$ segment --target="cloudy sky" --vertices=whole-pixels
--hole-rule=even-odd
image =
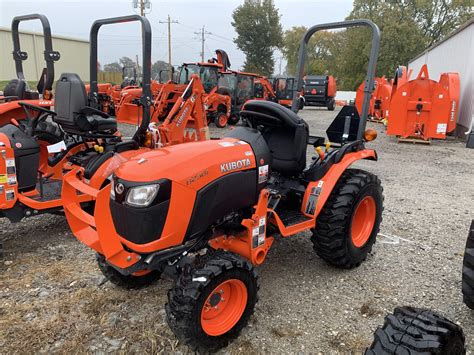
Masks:
[[[244,54],[237,49],[231,40],[236,36],[231,23],[233,10],[244,1],[240,0],[176,0],[172,1],[158,0],[150,0],[152,4],[151,12],[147,15],[152,24],[153,34],[153,60],[168,60],[167,25],[160,23],[169,16],[180,23],[172,25],[172,52],[174,64],[199,60],[201,48],[200,36],[196,35],[203,25],[210,34],[206,36],[205,57],[210,58],[216,48],[227,50],[234,70],[240,68],[245,60]],[[133,14],[132,0],[20,0],[0,0],[0,26],[10,27],[12,16],[33,13],[42,13],[48,17],[54,34],[88,39],[89,27],[95,19]],[[280,11],[282,24],[284,29],[300,25],[310,26],[319,23],[343,20],[352,9],[352,0],[274,0]],[[133,57],[140,52],[140,43],[139,28],[137,24],[127,24],[103,27],[99,34],[100,62],[105,64],[116,60],[122,56]],[[40,26],[35,22],[21,24],[21,29],[40,30]]]

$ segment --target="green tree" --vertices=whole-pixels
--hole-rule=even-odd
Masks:
[[[237,38],[234,41],[239,49],[243,51],[246,56],[244,68],[245,71],[258,73],[267,76],[273,73],[275,62],[273,57],[273,53],[275,49],[281,46],[283,31],[280,22],[280,16],[278,10],[275,6],[273,0],[245,0],[244,3],[236,8],[233,13],[233,20],[232,24],[237,34]]]
[[[122,67],[120,63],[116,62],[111,62],[113,63],[106,64],[104,65],[103,70],[106,72],[122,72]]]
[[[169,77],[169,72],[165,72],[163,71],[168,71],[171,69],[168,63],[161,60],[159,60],[154,63],[153,64],[151,70],[152,77],[156,80],[162,79],[163,81],[167,81]],[[161,71],[161,79],[159,76]]]

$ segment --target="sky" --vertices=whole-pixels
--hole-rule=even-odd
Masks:
[[[200,0],[196,1],[186,0],[165,1],[161,0],[150,0],[152,5],[150,13],[146,15],[152,24],[153,42],[152,61],[161,60],[168,61],[167,25],[159,22],[166,20],[168,15],[178,24],[172,24],[172,62],[176,65],[185,62],[194,62],[200,59],[201,46],[200,35],[195,34],[204,26],[206,31],[212,33],[205,36],[205,59],[215,56],[214,49],[223,49],[228,53],[233,69],[241,69],[246,56],[232,42],[236,35],[231,24],[233,10],[244,0]],[[10,27],[13,16],[35,13],[45,14],[50,22],[53,34],[88,39],[91,24],[95,19],[127,15],[136,13],[130,0],[0,0],[0,26]],[[289,29],[294,26],[309,26],[321,23],[339,21],[344,19],[352,9],[352,0],[275,0],[275,4],[279,9],[283,30]],[[141,41],[139,24],[130,24],[103,26],[99,33],[99,63],[104,64],[112,62],[123,56],[134,58],[141,53]],[[40,31],[39,21],[21,23],[20,29]],[[279,69],[280,54],[275,53],[277,73]]]

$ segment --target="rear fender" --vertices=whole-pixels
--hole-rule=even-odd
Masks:
[[[377,161],[377,155],[375,150],[364,149],[364,150],[346,154],[341,160],[340,162],[333,164],[326,174],[319,180],[310,182],[307,187],[303,201],[301,212],[310,217],[318,218],[317,217],[328,199],[336,184],[346,169],[347,169],[356,161],[364,159]]]

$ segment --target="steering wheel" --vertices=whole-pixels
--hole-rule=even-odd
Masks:
[[[38,123],[44,121],[49,115],[56,116],[55,112],[39,106],[34,105],[24,102],[17,103],[23,108],[25,112],[28,119],[28,124],[24,130],[24,132],[31,136],[34,136]],[[38,112],[36,117],[30,117],[29,112],[30,111]]]

